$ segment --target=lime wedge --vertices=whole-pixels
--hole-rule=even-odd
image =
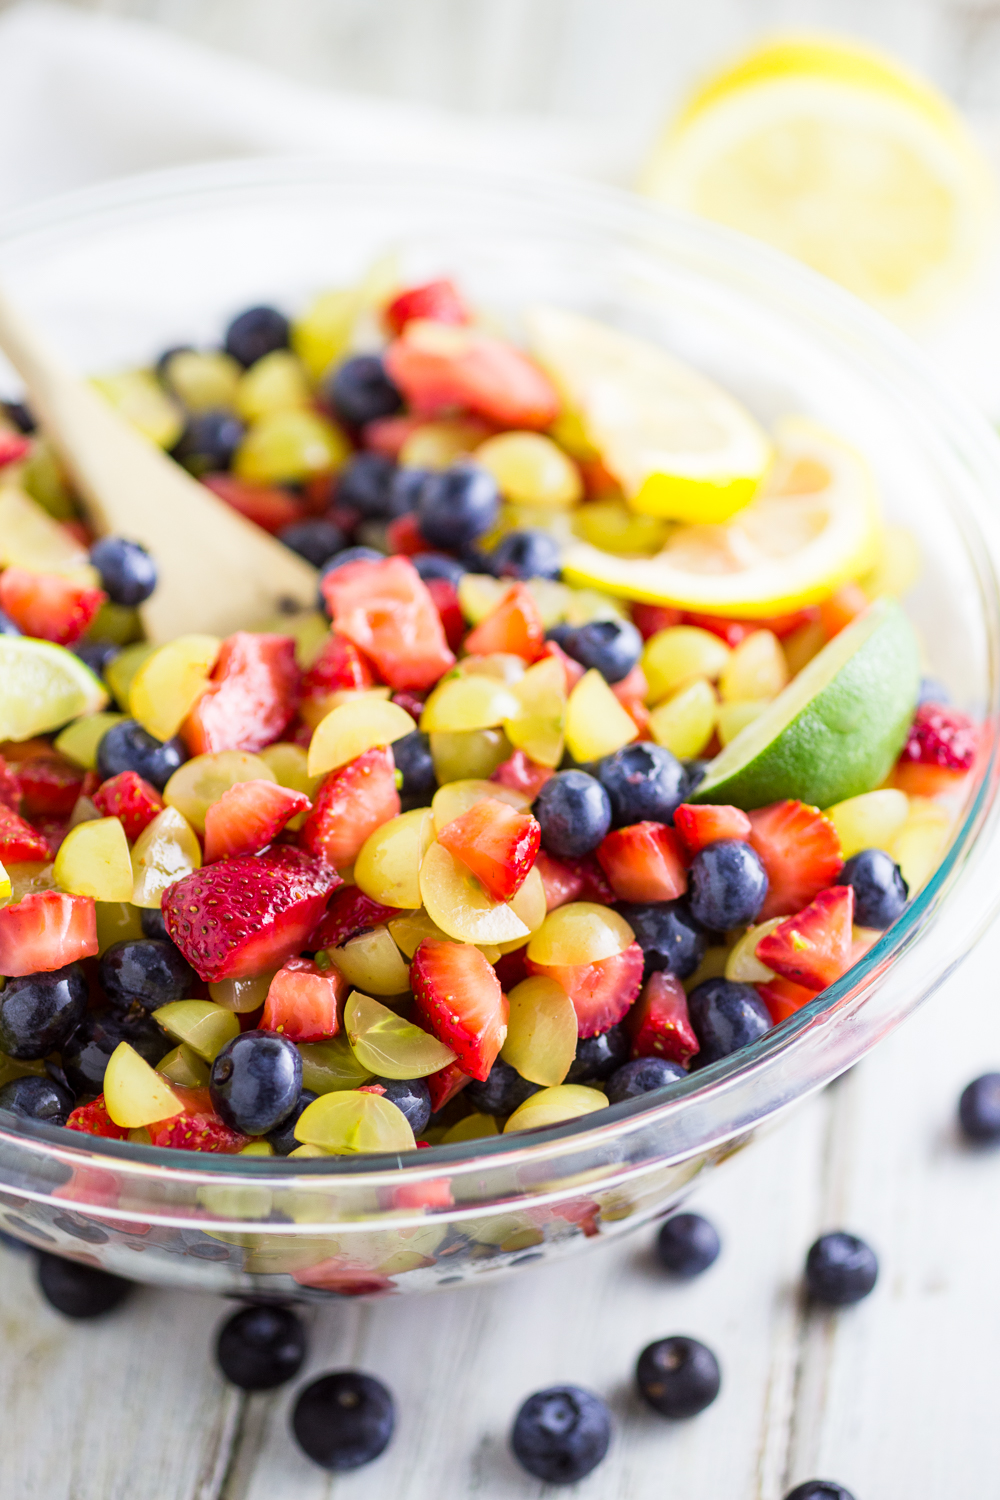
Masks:
[[[823,808],[872,789],[885,779],[902,747],[917,699],[920,673],[916,638],[908,619],[896,602],[885,598],[875,603],[823,648],[778,697],[725,747],[709,765],[707,775],[692,797],[694,802],[728,804],[750,810],[789,797]]]
[[[105,707],[109,696],[103,684],[78,657],[63,647],[30,637],[0,636],[0,740],[21,741],[58,728],[81,715],[94,713]]]

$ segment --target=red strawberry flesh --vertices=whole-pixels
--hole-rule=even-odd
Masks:
[[[106,817],[117,816],[121,821],[129,843],[134,843],[145,829],[163,809],[164,803],[158,791],[133,771],[124,771],[108,779],[94,792],[93,799],[96,808]]]
[[[854,893],[850,886],[834,886],[819,893],[810,904],[765,935],[757,945],[756,954],[762,963],[783,978],[810,989],[821,990],[842,976],[852,964],[852,932]]]
[[[417,1019],[441,1041],[455,1052],[457,1062],[463,1071],[479,1081],[485,1082],[505,1040],[509,1006],[493,968],[477,947],[467,944],[425,940],[417,948],[410,970]]]
[[[749,843],[758,855],[768,877],[768,892],[757,920],[762,921],[799,912],[823,889],[832,885],[844,864],[839,837],[832,822],[816,808],[793,799],[751,811]]]
[[[633,1004],[641,988],[644,963],[643,953],[638,943],[634,942],[621,953],[584,965],[541,965],[528,958],[527,965],[529,972],[552,978],[566,990],[576,1010],[579,1037],[588,1037],[602,1033],[622,1020]]]
[[[180,734],[193,755],[229,750],[256,751],[278,740],[294,717],[300,677],[295,655],[295,643],[291,637],[238,631],[223,642],[209,686],[183,724]]]
[[[335,1036],[340,1028],[340,1010],[348,992],[348,983],[335,967],[321,969],[314,961],[293,957],[284,964],[271,981],[259,1025],[261,1029],[280,1033],[293,1042],[314,1042]]]
[[[19,901],[0,909],[0,973],[12,977],[48,972],[98,953],[95,902],[89,897],[68,895],[52,890],[27,894]]]
[[[304,794],[261,778],[236,784],[227,789],[219,799],[208,807],[205,817],[205,836],[204,859],[206,864],[220,859],[255,853],[269,845],[291,818],[310,807],[309,798]]]
[[[519,890],[534,864],[540,847],[541,828],[533,817],[493,798],[486,798],[439,830],[438,841],[472,871],[497,901],[508,901]]]
[[[687,888],[687,875],[677,834],[664,824],[646,821],[613,831],[606,836],[597,850],[597,859],[618,899],[633,902],[669,901],[683,895]]]
[[[711,843],[721,840],[734,840],[747,841],[751,831],[751,822],[746,813],[739,809],[728,805],[701,805],[681,804],[674,813],[674,827],[680,835],[686,850],[692,856]]]
[[[378,828],[399,814],[401,806],[395,778],[395,763],[389,747],[375,747],[328,775],[317,793],[314,806],[301,831],[301,841],[304,847],[336,868],[346,868],[352,864],[365,840]]]
[[[376,666],[384,681],[395,690],[413,688],[420,690],[433,686],[454,663],[454,655],[448,646],[440,616],[431,595],[411,562],[400,555],[377,562],[363,560],[347,564],[324,576],[321,587],[336,630],[353,642]]]
[[[632,1039],[632,1057],[660,1056],[685,1066],[701,1048],[691,1024],[684,987],[676,977],[657,971],[647,981],[638,999],[626,1016],[625,1026]]]
[[[918,706],[900,757],[900,762],[936,766],[955,771],[968,771],[974,764],[978,742],[977,726],[967,716],[951,708],[931,703],[925,703]]]

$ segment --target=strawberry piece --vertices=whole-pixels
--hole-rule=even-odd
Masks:
[[[45,842],[48,852],[48,859],[54,859],[68,831],[68,819],[49,816],[40,816],[33,819],[33,826],[36,832]]]
[[[550,426],[558,414],[560,404],[556,390],[541,368],[513,345],[473,328],[453,327],[426,320],[411,320],[398,338],[387,349],[384,356],[386,370],[412,410],[424,416],[438,416],[458,408],[484,417],[504,427],[540,429]]]
[[[463,1072],[480,1081],[486,1080],[505,1040],[509,1007],[493,968],[478,948],[468,944],[424,940],[416,950],[410,969],[416,1019],[453,1051]]]
[[[250,483],[226,472],[204,474],[201,482],[230,508],[271,534],[276,534],[286,526],[303,519],[307,512],[301,500],[286,490],[276,486],[263,486]]]
[[[473,872],[496,901],[508,901],[520,889],[534,864],[540,847],[541,829],[535,818],[493,798],[486,798],[439,830],[437,840]]]
[[[192,755],[229,750],[256,751],[278,740],[294,716],[300,676],[295,656],[295,641],[290,637],[273,634],[256,634],[240,631],[227,638],[222,644],[209,687],[195,705],[181,729],[181,734]]]
[[[684,987],[676,977],[657,971],[647,981],[638,999],[626,1016],[625,1027],[632,1039],[631,1057],[660,1056],[686,1067],[691,1057],[698,1053],[700,1045],[692,1027]]]
[[[462,1070],[457,1060],[425,1078],[430,1093],[432,1113],[437,1113],[472,1080],[471,1076]]]
[[[0,806],[6,807],[15,813],[19,812],[21,794],[20,787],[16,774],[8,765],[4,757],[0,754]]]
[[[392,1279],[344,1256],[329,1257],[307,1269],[293,1272],[292,1277],[298,1284],[340,1296],[370,1296],[394,1290],[395,1284]]]
[[[448,646],[440,616],[429,591],[410,561],[397,555],[380,561],[358,561],[339,568],[323,577],[321,588],[336,630],[348,638],[375,663],[384,681],[396,690],[411,688],[429,689],[454,663],[455,658]]]
[[[819,617],[828,640],[832,639],[854,619],[865,611],[869,606],[870,601],[857,583],[847,582],[818,606]]]
[[[398,415],[373,420],[365,425],[361,435],[363,448],[370,451],[378,452],[394,460],[398,458],[404,444],[414,431],[423,425],[423,418],[413,415]]]
[[[502,763],[492,774],[489,779],[513,790],[523,792],[533,799],[549,779],[555,774],[552,769],[537,764],[530,759],[523,750],[516,750],[510,758]]]
[[[668,901],[684,894],[687,888],[687,877],[679,839],[674,830],[661,823],[645,821],[610,832],[597,849],[596,856],[618,899],[637,902]]]
[[[537,660],[542,654],[545,643],[545,632],[541,614],[533,596],[525,584],[516,582],[507,592],[496,609],[471,631],[465,642],[466,653],[473,655],[487,655],[495,653],[515,654],[530,662]]]
[[[25,862],[46,862],[49,858],[49,847],[47,841],[32,826],[4,804],[0,804],[0,863],[7,864]]]
[[[19,901],[0,909],[0,973],[12,977],[51,971],[98,953],[95,902],[89,897],[67,895],[56,891],[47,890],[28,894]]]
[[[664,629],[670,628],[680,623],[684,612],[673,607],[642,603],[635,603],[632,607],[632,619],[643,638],[647,640]]]
[[[816,998],[817,991],[794,983],[789,980],[777,976],[766,983],[758,983],[754,987],[767,1006],[774,1026],[778,1025],[795,1013],[810,1001]]]
[[[185,877],[166,889],[161,906],[168,933],[203,980],[211,982],[226,978],[242,978],[277,968],[300,951],[318,923],[330,894],[341,882],[333,868],[299,850],[284,845],[259,855],[219,861]]]
[[[648,681],[642,667],[637,663],[623,679],[612,685],[612,692],[632,719],[641,735],[645,734],[649,724],[650,714],[645,701],[649,691]]]
[[[539,660],[552,657],[559,661],[564,671],[566,692],[568,696],[584,674],[586,669],[563,651],[557,642],[549,640],[545,642],[539,654]]]
[[[891,786],[906,793],[908,797],[935,798],[949,796],[961,787],[969,773],[965,771],[954,771],[941,766],[927,765],[909,761],[898,761],[892,773]]]
[[[430,579],[426,585],[438,611],[449,647],[453,652],[457,652],[462,643],[465,632],[465,622],[455,587],[447,579]]]
[[[447,279],[439,279],[403,290],[385,307],[383,316],[388,327],[395,334],[400,334],[410,320],[419,319],[454,325],[467,324],[470,320],[470,314],[461,296],[452,282]]]
[[[564,858],[559,862],[583,880],[583,886],[577,899],[607,905],[613,904],[618,898],[593,854],[576,858]]]
[[[536,860],[536,865],[543,883],[546,899],[546,910],[551,911],[565,904],[579,900],[585,884],[584,876],[551,856],[545,851],[540,851]]]
[[[227,1126],[215,1111],[208,1088],[185,1088],[172,1085],[173,1091],[184,1105],[182,1112],[166,1120],[148,1125],[151,1144],[163,1148],[229,1154],[235,1154],[249,1144],[249,1138]]]
[[[968,716],[948,707],[931,703],[925,703],[918,706],[899,760],[901,767],[911,763],[938,767],[956,772],[967,772],[974,764],[978,743],[978,728]]]
[[[375,747],[326,776],[317,794],[314,806],[301,831],[301,841],[305,848],[336,868],[346,868],[352,864],[365,840],[378,828],[400,813],[401,805],[395,779],[395,764],[390,747]]]
[[[41,816],[68,816],[72,811],[83,787],[85,771],[53,751],[46,755],[19,761],[14,774],[20,788],[23,811],[27,817]]]
[[[125,1140],[129,1135],[129,1128],[116,1125],[108,1113],[103,1093],[94,1100],[71,1111],[66,1122],[66,1128],[93,1135],[110,1139]]]
[[[0,607],[22,634],[67,646],[76,643],[87,630],[107,596],[103,591],[78,583],[59,575],[33,572],[17,567],[7,567],[0,575]]]
[[[543,975],[554,979],[569,995],[577,1015],[579,1037],[588,1037],[602,1033],[622,1020],[640,992],[644,966],[644,955],[638,943],[634,941],[621,953],[584,965],[541,965],[527,958],[527,967],[530,973]]]
[[[781,977],[814,990],[825,988],[847,971],[852,961],[852,932],[854,893],[850,886],[833,886],[820,892],[810,904],[765,935],[757,945],[756,953],[761,962]]]
[[[262,779],[256,779],[231,786],[207,809],[205,819],[204,860],[206,864],[222,859],[255,853],[269,845],[290,819],[311,806],[310,800],[305,794]]]
[[[800,911],[823,889],[833,883],[842,868],[843,858],[838,834],[831,821],[817,809],[795,800],[788,800],[751,811],[749,842],[761,860],[768,878],[768,892],[757,920],[761,922]]]
[[[93,801],[98,810],[106,817],[115,816],[119,818],[130,843],[134,843],[145,829],[163,809],[164,803],[158,791],[134,771],[124,771],[110,778],[94,792]]]
[[[262,1030],[279,1032],[293,1042],[315,1042],[337,1035],[340,1028],[340,1014],[349,989],[347,981],[335,966],[322,970],[315,962],[302,958],[292,958],[285,963],[271,981],[259,1025]]]
[[[702,629],[716,635],[734,649],[749,635],[759,630],[767,630],[780,638],[787,636],[804,624],[819,617],[819,610],[814,607],[782,615],[752,619],[739,619],[688,612],[683,613],[682,623]]]
[[[751,831],[751,822],[746,813],[739,809],[728,805],[704,805],[682,804],[674,812],[674,827],[680,835],[686,850],[692,856],[711,843],[721,840],[747,840]]]
[[[391,701],[409,713],[414,720],[418,722],[423,712],[425,704],[425,697],[410,690],[405,689],[391,694]]]
[[[413,513],[407,513],[390,522],[386,529],[386,540],[390,554],[413,557],[433,550],[421,532],[416,517]]]
[[[26,436],[19,433],[5,431],[0,433],[0,468],[16,462],[26,457],[31,447],[30,439]]]
[[[337,691],[362,691],[371,688],[376,681],[371,665],[352,642],[332,629],[317,658],[304,674],[301,683],[301,697],[306,698],[321,697]]]

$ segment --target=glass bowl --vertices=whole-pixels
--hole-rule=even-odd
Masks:
[[[12,295],[83,371],[144,362],[177,342],[214,341],[232,313],[264,299],[295,310],[321,289],[353,281],[379,255],[396,248],[407,278],[454,272],[472,296],[516,329],[520,308],[540,299],[569,305],[662,342],[722,380],[767,421],[798,411],[827,423],[868,455],[889,512],[918,534],[926,568],[907,605],[924,641],[927,673],[946,682],[958,704],[985,722],[983,752],[943,864],[898,922],[840,982],[752,1046],[668,1089],[544,1132],[438,1147],[405,1155],[292,1161],[178,1153],[101,1140],[4,1117],[0,1131],[0,1228],[36,1246],[80,1257],[135,1279],[267,1297],[369,1295],[475,1280],[544,1256],[564,1255],[666,1213],[700,1175],[745,1145],[756,1130],[854,1063],[930,994],[979,938],[1000,899],[997,764],[1000,442],[900,334],[834,286],[748,240],[607,190],[443,172],[271,160],[157,174],[59,200],[0,224],[0,274]]]

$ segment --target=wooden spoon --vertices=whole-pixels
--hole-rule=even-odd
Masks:
[[[149,640],[160,643],[188,633],[229,634],[238,629],[259,626],[279,610],[316,607],[318,571],[225,504],[146,438],[129,425],[99,393],[68,370],[0,291],[0,345],[25,382],[32,410],[55,446],[86,506],[89,520],[99,533],[120,535],[145,545],[157,563],[158,587],[139,611]]]

